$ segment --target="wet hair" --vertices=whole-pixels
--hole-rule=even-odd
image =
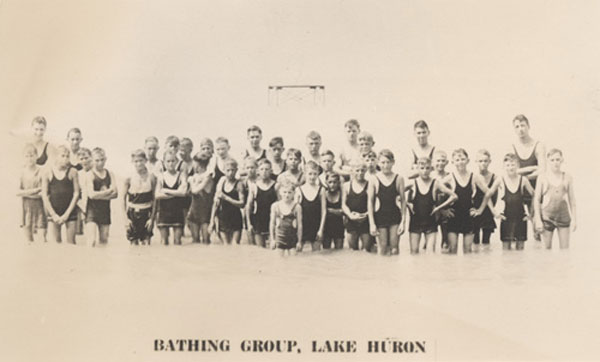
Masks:
[[[67,138],[69,137],[71,133],[76,133],[80,135],[82,134],[81,130],[79,128],[75,127],[71,128],[67,133]]]
[[[373,146],[375,143],[374,139],[371,133],[364,131],[362,131],[358,134],[357,139],[358,141],[363,140],[369,141]]]
[[[24,155],[30,152],[32,152],[36,157],[38,153],[36,148],[33,144],[29,143],[28,143],[24,146],[23,151],[23,153]]]
[[[384,149],[379,152],[379,158],[385,157],[386,158],[392,162],[395,162],[394,156],[393,152],[388,149]]]
[[[419,157],[417,160],[416,164],[420,166],[420,165],[431,166],[432,161],[431,160],[429,157]]]
[[[327,149],[322,152],[321,152],[320,156],[322,157],[331,156],[333,158],[335,158],[334,152],[329,149]]]
[[[224,143],[228,145],[229,145],[229,142],[227,138],[220,136],[215,139],[215,143]]]
[[[32,127],[34,124],[40,124],[44,126],[45,127],[47,127],[47,123],[46,119],[42,116],[37,116],[33,118],[31,123]]]
[[[463,154],[467,159],[469,158],[468,154],[466,150],[462,148],[457,148],[459,149],[455,149],[452,153],[452,158],[459,154]]]
[[[269,143],[269,147],[274,147],[278,145],[279,145],[282,147],[284,147],[284,141],[282,137],[273,137],[270,141]]]
[[[313,130],[307,134],[306,138],[310,140],[321,141],[321,135],[317,132]]]
[[[97,154],[102,156],[105,157],[106,157],[106,155],[105,150],[99,147],[95,147],[92,151],[91,154],[93,155]]]
[[[247,134],[250,134],[252,132],[257,132],[262,135],[262,131],[261,128],[256,125],[251,125],[247,130]]]
[[[186,137],[182,138],[181,137],[180,145],[183,146],[185,144],[189,144],[193,149],[193,143],[191,139]]]
[[[547,152],[546,157],[548,158],[555,154],[559,153],[562,158],[563,156],[563,151],[557,148],[552,148]]]
[[[513,124],[513,125],[517,122],[521,123],[522,122],[526,123],[529,128],[530,126],[530,125],[529,121],[526,116],[522,114],[519,114],[515,116],[512,122]]]
[[[131,154],[131,159],[133,160],[136,158],[141,158],[145,160],[147,160],[147,157],[145,152],[141,149],[135,149]]]
[[[286,158],[287,158],[291,155],[292,155],[298,159],[298,160],[302,159],[302,154],[300,150],[293,148],[291,148],[287,150],[286,154]]]
[[[311,160],[307,162],[306,162],[305,166],[305,170],[309,170],[317,171],[318,173],[319,168],[318,164],[315,162]]]
[[[231,158],[229,158],[224,161],[224,166],[226,167],[230,166],[235,168],[236,170],[238,167],[238,163],[235,159]]]
[[[214,149],[214,145],[212,140],[209,138],[205,137],[200,140],[200,147],[205,146],[210,146],[211,149]]]
[[[156,143],[158,146],[159,142],[159,141],[157,137],[153,136],[150,136],[146,138],[144,144],[146,144],[150,142]]]
[[[482,149],[478,150],[477,154],[484,155],[491,159],[491,155],[489,151],[485,149]]]
[[[259,167],[266,164],[267,166],[268,164],[271,168],[272,164],[271,161],[265,158],[264,158],[258,161],[258,167]]]
[[[174,145],[177,147],[181,146],[180,145],[180,142],[178,137],[173,135],[169,136],[168,136],[165,141],[165,145],[169,146],[170,145]]]
[[[341,179],[339,174],[335,172],[331,171],[330,171],[326,173],[325,176],[326,181],[329,181],[329,179],[337,179],[338,183],[340,180]]]
[[[503,162],[511,161],[515,161],[515,163],[518,159],[517,155],[513,153],[508,153],[504,155]]]
[[[175,151],[171,150],[166,150],[163,154],[163,161],[166,161],[167,157],[170,156],[175,157],[173,158],[178,159],[177,154]]]
[[[77,155],[78,157],[82,157],[79,155],[83,154],[87,154],[90,158],[91,156],[91,150],[87,148],[83,147],[82,147],[78,150]]]
[[[360,129],[360,123],[355,119],[349,119],[349,120],[345,122],[344,127],[355,127],[359,129]]]
[[[427,130],[429,130],[428,124],[423,120],[418,120],[420,121],[415,122],[413,129],[421,128]]]

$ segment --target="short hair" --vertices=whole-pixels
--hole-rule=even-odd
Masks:
[[[182,137],[180,141],[180,145],[187,144],[191,146],[193,149],[193,143],[191,139],[187,137]]]
[[[417,160],[416,164],[420,166],[420,165],[431,166],[432,161],[431,160],[429,157],[419,157]]]
[[[296,184],[290,180],[286,179],[282,181],[279,186],[279,191],[286,189],[293,191],[295,191],[296,187]]]
[[[252,164],[256,166],[258,165],[257,160],[255,157],[251,156],[246,156],[243,160],[243,165]]]
[[[522,114],[519,114],[515,116],[512,122],[513,124],[513,125],[518,121],[519,123],[523,122],[527,124],[528,128],[530,125],[529,121],[526,116]]]
[[[391,162],[395,162],[394,155],[392,151],[388,149],[382,149],[379,153],[379,158],[384,157],[391,161]]]
[[[42,116],[37,116],[33,118],[31,123],[32,127],[34,124],[40,124],[44,126],[45,127],[47,127],[47,123],[46,119]]]
[[[481,149],[479,150],[478,150],[477,154],[485,155],[486,156],[491,159],[491,155],[489,151],[485,149]]]
[[[215,138],[215,143],[224,143],[228,145],[229,145],[229,143],[228,139],[222,136]]]
[[[224,162],[224,166],[227,167],[232,167],[236,169],[238,168],[238,162],[233,158],[227,158]]]
[[[263,165],[267,165],[271,167],[272,165],[271,161],[265,158],[258,160],[258,167],[262,166]]]
[[[362,155],[364,159],[365,158],[372,158],[377,159],[377,154],[376,152],[371,150],[371,151],[368,152]]]
[[[334,152],[329,149],[327,149],[323,151],[320,156],[322,157],[331,156],[333,158],[335,158]]]
[[[166,150],[163,154],[163,161],[164,161],[170,156],[175,157],[173,158],[178,159],[177,154],[175,151],[171,150]]]
[[[24,146],[23,150],[23,154],[27,154],[27,153],[31,152],[35,155],[37,156],[38,153],[36,148],[32,143],[28,143]]]
[[[137,149],[133,151],[132,150],[131,157],[132,160],[136,158],[141,158],[145,160],[147,160],[147,157],[145,152],[141,149]]]
[[[508,153],[504,155],[503,162],[512,161],[516,162],[518,159],[516,154],[512,153]]]
[[[468,154],[466,150],[462,148],[457,148],[459,149],[455,149],[452,153],[452,158],[459,154],[463,154],[466,158],[469,158]]]
[[[371,133],[370,133],[366,131],[361,131],[358,135],[357,137],[358,141],[363,140],[370,141],[374,146],[375,142],[374,139]]]
[[[62,145],[57,146],[57,154],[61,154],[61,152],[67,152],[65,153],[70,154],[70,151],[68,147],[64,145],[60,144]]]
[[[159,141],[157,137],[153,136],[150,136],[146,138],[144,144],[146,144],[150,142],[156,143],[158,146],[159,142]]]
[[[200,140],[200,147],[205,146],[210,146],[211,149],[214,149],[214,145],[212,140],[209,138],[205,137]]]
[[[350,164],[351,169],[352,168],[359,167],[366,169],[367,167],[366,163],[362,160],[358,159],[354,159]]]
[[[287,150],[286,154],[286,158],[292,155],[298,159],[302,159],[302,154],[300,150],[299,149],[291,148]]]
[[[432,156],[435,158],[435,156],[443,156],[447,158],[447,153],[443,150],[439,149],[435,149],[437,150],[434,150],[434,152]]]
[[[91,154],[94,155],[100,155],[104,157],[106,157],[106,155],[105,150],[99,147],[96,147],[92,149]]]
[[[308,139],[317,141],[321,141],[321,135],[317,132],[313,130],[309,132],[306,137]]]
[[[279,145],[282,147],[284,147],[284,141],[282,137],[277,136],[272,138],[269,143],[269,147],[274,147],[278,145]]]
[[[354,119],[349,119],[349,120],[345,122],[344,127],[355,127],[359,129],[360,129],[360,124],[358,120]]]
[[[166,138],[165,143],[167,145],[174,145],[177,147],[179,147],[180,143],[179,139],[177,136],[171,135]]]
[[[247,130],[247,134],[250,134],[252,132],[257,132],[262,135],[262,131],[261,128],[256,125],[251,125]]]
[[[77,155],[79,157],[81,157],[82,154],[86,154],[91,157],[91,150],[88,148],[82,147],[78,150]]]
[[[81,130],[79,128],[75,127],[71,128],[67,133],[67,138],[69,137],[71,133],[76,133],[80,135],[82,134]]]
[[[338,179],[336,180],[340,181],[340,175],[338,173],[331,171],[330,171],[326,173],[325,176],[326,181],[329,181],[329,179]]]
[[[423,120],[418,120],[420,121],[415,122],[413,129],[421,128],[424,129],[429,130],[429,128],[427,122]]]
[[[551,148],[547,153],[546,157],[548,158],[555,154],[559,153],[561,157],[564,157],[563,154],[562,150],[561,150],[557,148]]]
[[[315,162],[311,160],[307,162],[306,162],[305,166],[305,170],[311,169],[309,170],[317,171],[317,173],[319,169],[319,165]]]

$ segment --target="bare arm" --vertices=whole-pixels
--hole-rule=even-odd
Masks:
[[[213,229],[215,224],[214,222],[217,211],[220,205],[220,199],[222,194],[221,189],[222,191],[222,186],[225,179],[223,176],[222,178],[220,178],[217,184],[216,191],[217,189],[214,199],[213,205],[211,210],[210,225],[209,229]]]
[[[77,171],[73,168],[71,168],[68,175],[66,176],[68,177],[72,180],[73,184],[73,193],[71,201],[67,209],[63,215],[62,214],[61,219],[65,219],[62,221],[66,221],[66,220],[71,213],[75,207],[79,197],[80,192],[80,188],[78,180],[78,175]]]
[[[326,192],[325,188],[320,188],[319,194],[321,201],[321,217],[319,229],[317,235],[318,239],[322,239],[323,237],[324,230],[327,211],[326,198]]]
[[[474,213],[475,214],[471,216],[477,216],[481,215],[481,214],[485,208],[485,207],[489,207],[489,203],[493,195],[498,189],[501,183],[502,178],[498,177],[489,189],[488,189],[486,185],[487,192],[485,194],[481,204],[474,212]],[[491,211],[495,214],[494,210],[492,207]]]
[[[152,208],[151,215],[149,221],[150,222],[149,229],[151,232],[153,224],[155,220],[157,212],[157,201],[155,197],[156,190],[157,184],[157,179],[155,175],[154,174],[150,174],[151,183],[152,199],[153,199],[152,204]]]
[[[368,217],[370,232],[372,236],[376,236],[377,232],[374,216],[374,209],[375,197],[376,189],[375,182],[369,182],[367,190],[368,197],[367,208]]]
[[[577,222],[576,211],[576,203],[572,176],[568,175],[567,174],[568,190],[568,200],[570,207],[570,213],[572,221],[571,222],[571,226],[574,232],[576,229]]]
[[[245,206],[245,202],[244,187],[241,182],[237,182],[237,189],[239,197],[239,199],[235,199],[223,193],[221,197],[224,201],[228,202],[237,207],[242,208]]]
[[[124,189],[123,206],[124,213],[126,216],[127,212],[127,206],[128,202],[127,197],[131,184],[131,179],[130,177],[126,177],[124,181],[124,186],[123,191]]]
[[[48,196],[49,192],[48,188],[49,182],[49,178],[52,173],[51,167],[42,175],[42,192],[41,190],[42,201],[47,213],[52,219],[54,221],[59,217],[53,208],[51,204]]]
[[[295,206],[295,210],[297,218],[297,235],[298,245],[301,245],[301,242],[303,233],[302,216],[302,208],[297,203]]]
[[[118,190],[117,185],[116,178],[113,172],[110,172],[111,183],[111,187],[109,188],[110,194],[108,195],[109,197],[109,199],[114,199],[118,197]]]
[[[251,214],[252,205],[254,202],[255,197],[254,194],[255,193],[253,188],[249,187],[248,198],[245,207],[245,211],[244,216],[245,214],[247,226],[249,231],[252,231],[252,226],[250,214]],[[256,184],[255,187],[259,187]]]
[[[399,194],[396,200],[396,203],[400,210],[401,218],[401,225],[399,225],[399,229],[398,231],[400,235],[404,232],[406,221],[406,204],[405,189],[404,178],[398,174],[396,185],[398,193]]]
[[[347,196],[350,184],[351,181],[344,184],[341,191],[342,203],[342,210],[345,215],[350,218],[352,213],[352,212],[347,205]]]
[[[270,238],[272,242],[273,248],[276,244],[275,232],[276,222],[276,206],[278,202],[276,202],[271,205],[270,218],[269,228],[270,232]]]
[[[442,182],[435,182],[434,180],[435,184],[433,192],[436,193],[439,191],[449,196],[446,200],[446,201],[441,204],[437,206],[433,209],[432,214],[446,207],[458,199],[457,195],[449,188]]]

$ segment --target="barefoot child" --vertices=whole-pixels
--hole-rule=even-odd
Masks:
[[[162,163],[157,157],[157,153],[159,149],[159,142],[157,138],[152,136],[146,138],[144,148],[148,162],[148,166],[149,172],[157,176],[162,172]]]
[[[299,168],[302,158],[302,154],[300,150],[291,148],[286,151],[286,171],[279,175],[277,181],[278,184],[282,184],[286,182],[292,182],[297,187],[304,183],[305,181],[303,172]]]
[[[20,177],[20,186],[16,196],[22,197],[22,222],[21,226],[25,233],[26,239],[32,243],[34,240],[34,233],[40,235],[45,243],[46,237],[47,221],[41,196],[42,176],[42,172],[40,166],[36,164],[37,157],[37,151],[33,144],[27,144],[24,149],[25,164]]]
[[[304,167],[309,160],[315,162],[318,166],[319,176],[323,171],[320,165],[320,148],[322,144],[321,136],[318,132],[314,131],[310,131],[306,137],[306,141],[307,153],[302,163]]]
[[[80,196],[77,202],[77,214],[76,235],[84,235],[84,230],[88,198],[86,188],[87,173],[91,170],[93,166],[91,150],[84,147],[80,147],[78,153],[79,164],[83,167],[78,172],[78,177],[80,188]]]
[[[49,168],[46,173],[42,176],[42,189],[41,194],[45,210],[48,217],[50,233],[56,242],[62,242],[61,231],[62,225],[65,225],[66,230],[67,242],[75,245],[75,232],[77,216],[75,209],[77,200],[80,192],[77,172],[74,168],[70,167],[70,153],[66,146],[60,145],[57,149],[56,158],[54,161],[54,166]]]
[[[447,155],[445,151],[441,150],[434,150],[432,162],[434,169],[432,173],[432,177],[439,182],[444,182],[449,174],[445,169],[448,163]],[[448,250],[448,229],[447,231],[448,220],[452,218],[454,214],[451,206],[439,210],[437,214],[437,218],[441,235],[441,246],[442,250]],[[436,195],[436,205],[439,205],[443,203],[447,200],[448,196],[442,192],[438,192]],[[445,186],[450,186],[446,184]]]
[[[202,241],[205,245],[210,243],[210,235],[209,228],[211,211],[214,200],[214,195],[215,185],[212,173],[208,171],[208,165],[212,156],[212,141],[209,139],[205,139],[201,142],[200,151],[193,158],[193,175],[188,178],[188,182],[192,198],[187,218],[191,233],[193,243],[199,243]]]
[[[412,188],[413,190],[409,197],[409,208],[411,215],[409,226],[409,237],[411,254],[415,254],[419,253],[419,247],[422,233],[425,237],[425,245],[430,246],[430,250],[435,251],[437,228],[436,213],[449,205],[457,199],[457,195],[453,192],[441,182],[431,177],[431,159],[427,157],[422,157],[417,160],[417,167],[416,169],[419,173],[418,177],[414,179]],[[436,196],[441,193],[448,196],[444,202],[436,206]]]
[[[269,141],[270,155],[269,159],[272,166],[272,170],[271,177],[273,181],[277,181],[277,177],[286,170],[286,163],[282,156],[284,149],[284,143],[283,138],[279,137],[274,137]]]
[[[327,188],[327,183],[326,176],[328,172],[334,172],[335,160],[335,154],[329,149],[322,152],[320,158],[320,166],[323,171],[319,176],[319,181],[323,187]]]
[[[367,191],[368,187],[368,183],[365,178],[366,166],[364,163],[355,163],[352,167],[352,175],[351,180],[345,183],[342,192],[342,208],[347,219],[346,228],[346,239],[349,247],[354,250],[359,250],[359,238],[362,243],[360,248],[370,252],[373,242],[373,238],[369,235],[370,228],[368,214],[368,196]]]
[[[276,182],[271,179],[271,162],[267,159],[263,159],[258,162],[257,178],[255,182],[250,188],[246,208],[247,222],[249,226],[249,232],[253,233],[253,238],[254,242],[261,247],[267,247],[267,241],[269,237],[269,232],[271,205],[277,201],[277,192],[275,188]]]
[[[475,216],[481,215],[485,207],[488,207],[488,202],[496,191],[500,189],[504,203],[504,211],[497,217],[501,217],[500,234],[500,238],[503,243],[503,250],[511,250],[511,243],[515,242],[515,246],[517,250],[523,250],[525,241],[527,240],[527,221],[529,217],[529,212],[525,200],[525,192],[533,193],[533,190],[527,178],[518,174],[518,159],[515,154],[510,153],[505,155],[503,162],[505,174],[497,179],[485,195],[481,205],[474,213]]]
[[[226,161],[230,158],[229,153],[230,147],[228,139],[224,137],[218,137],[215,141],[215,152],[216,156],[213,165],[212,165],[214,181],[216,185],[224,175],[225,165]]]
[[[344,127],[346,135],[346,143],[342,148],[338,154],[339,162],[336,162],[337,166],[336,172],[346,180],[350,178],[352,171],[351,163],[356,162],[360,162],[360,156],[357,136],[360,131],[360,125],[358,121],[354,119],[351,119],[345,122]]]
[[[90,246],[95,246],[99,244],[103,245],[108,242],[109,228],[111,223],[110,206],[110,200],[117,198],[118,194],[116,184],[116,179],[113,173],[105,169],[106,158],[105,151],[100,148],[93,148],[92,153],[93,168],[86,174],[86,194],[88,198],[86,212],[86,237]]]
[[[489,247],[490,237],[496,228],[496,225],[492,211],[493,207],[496,203],[497,199],[497,193],[494,193],[491,199],[491,204],[484,209],[483,213],[479,216],[474,218],[474,238],[473,242],[476,246],[480,244],[486,247]],[[476,161],[479,171],[479,175],[489,189],[493,185],[496,175],[488,170],[491,159],[490,153],[486,150],[481,150],[477,152]],[[473,198],[473,203],[474,207],[478,208],[483,200],[485,193],[478,185],[476,188],[476,192]]]
[[[67,136],[67,141],[69,146],[70,152],[70,160],[72,167],[79,171],[84,167],[81,164],[79,159],[78,154],[81,148],[80,145],[83,139],[81,132],[79,128],[73,128],[68,131]]]
[[[369,200],[368,209],[369,215],[371,236],[376,237],[379,255],[386,255],[390,254],[395,255],[399,253],[399,237],[404,233],[405,225],[405,215],[406,205],[404,197],[404,181],[402,177],[392,171],[394,164],[394,155],[390,150],[386,149],[379,152],[379,165],[381,170],[369,184],[368,195]]]
[[[367,170],[365,175],[365,179],[369,182],[377,182],[377,176],[379,167],[377,163],[378,163],[378,158],[377,153],[371,150],[363,155],[363,160],[367,166]]]
[[[156,204],[154,199],[154,195],[157,179],[155,175],[148,170],[146,153],[143,150],[139,149],[132,152],[131,158],[134,168],[133,174],[125,179],[124,184],[125,197],[123,199],[123,205],[126,217],[126,236],[132,245],[150,245],[154,223]]]
[[[324,229],[326,213],[326,198],[324,188],[320,185],[318,177],[319,175],[319,166],[313,161],[308,161],[305,166],[306,183],[296,189],[296,199],[302,210],[302,236],[297,246],[297,251],[301,251],[305,243],[310,243],[312,251],[316,251],[320,249]]]
[[[254,157],[248,156],[243,160],[243,174],[246,175],[241,178],[241,183],[243,187],[243,194],[244,200],[247,200],[250,188],[254,187],[257,177],[257,170],[258,166],[257,161]],[[250,214],[246,215],[246,204],[243,205],[245,206],[241,208],[243,225],[243,230],[245,230],[247,240],[250,245],[255,245],[254,234],[251,230],[249,226],[252,222],[254,210],[250,209]],[[250,223],[247,222],[247,219],[250,220]]]
[[[178,160],[176,151],[172,149],[168,149],[164,152],[163,159],[165,171],[160,174],[157,181],[155,196],[157,203],[157,226],[161,235],[161,242],[165,245],[169,245],[169,233],[171,228],[173,231],[173,242],[177,245],[181,245],[181,238],[183,233],[184,217],[183,210],[184,206],[183,202],[183,198],[187,193],[188,184],[185,175],[183,171],[177,171]]]
[[[234,159],[228,159],[225,163],[224,175],[217,184],[214,201],[211,213],[211,221],[209,226],[209,230],[217,230],[217,221],[218,223],[218,231],[220,238],[223,243],[230,244],[234,243],[239,244],[240,242],[242,226],[242,217],[241,208],[245,205],[244,190],[242,182],[236,178],[238,168],[237,163]]]
[[[294,254],[299,240],[302,238],[302,209],[295,200],[295,191],[296,187],[294,183],[290,182],[285,182],[280,186],[279,191],[281,200],[274,202],[271,207],[270,224],[270,232],[273,249],[277,248],[282,256],[286,255]]]
[[[333,242],[333,244],[335,249],[343,249],[344,233],[344,224],[343,217],[344,213],[342,209],[341,178],[337,173],[331,171],[325,172],[326,178],[326,203],[327,211],[325,223],[323,242],[323,249],[330,249]]]
[[[548,169],[546,173],[539,176],[536,187],[534,200],[536,227],[537,231],[542,233],[542,237],[547,249],[551,249],[554,231],[556,228],[558,236],[561,250],[569,247],[570,227],[575,231],[576,227],[576,203],[573,188],[573,181],[572,177],[561,170],[563,159],[562,151],[555,149],[551,149],[547,155],[547,161]]]

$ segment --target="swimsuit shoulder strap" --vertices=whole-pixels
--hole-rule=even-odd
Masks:
[[[433,146],[429,154],[429,158],[432,159],[435,148],[435,146]]]

